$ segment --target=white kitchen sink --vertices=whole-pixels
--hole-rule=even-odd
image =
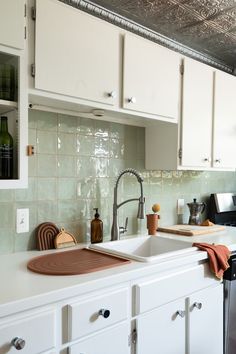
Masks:
[[[195,250],[188,242],[177,240],[170,239],[159,236],[138,236],[133,238],[124,240],[114,241],[107,242],[98,244],[91,244],[89,248],[99,251],[119,256],[126,258],[135,260],[143,262],[151,262],[163,259],[164,258],[176,256],[192,252]]]

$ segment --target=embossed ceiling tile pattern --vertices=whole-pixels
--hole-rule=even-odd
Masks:
[[[236,58],[234,49],[236,48],[236,0],[89,0],[92,2],[129,19],[150,29],[156,32],[191,48],[216,58],[230,65],[236,66]]]

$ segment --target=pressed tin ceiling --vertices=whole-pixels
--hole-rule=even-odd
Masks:
[[[204,55],[226,65],[230,69],[236,68],[236,0],[137,0],[87,0],[83,1],[77,0],[60,0],[81,8],[81,1],[86,12],[89,8],[84,5],[86,3],[97,5],[101,10],[101,7],[112,13],[145,27],[172,40]],[[89,12],[93,12],[100,17],[104,17],[101,12],[95,10],[91,11],[91,7]]]

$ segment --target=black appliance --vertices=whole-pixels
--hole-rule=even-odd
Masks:
[[[208,216],[210,220],[216,224],[231,226],[236,226],[236,193],[214,193],[216,194],[211,194],[210,199],[210,201],[208,207]]]
[[[224,274],[224,354],[236,354],[236,253],[233,253],[229,261],[230,267]],[[210,202],[208,206],[208,216],[210,220],[216,224],[231,226],[236,227],[236,193],[217,193],[210,196]]]

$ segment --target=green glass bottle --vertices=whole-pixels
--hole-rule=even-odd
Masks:
[[[8,129],[8,121],[6,116],[2,116],[1,119],[0,140],[0,179],[12,179],[13,177],[13,139],[11,135],[9,134]]]

